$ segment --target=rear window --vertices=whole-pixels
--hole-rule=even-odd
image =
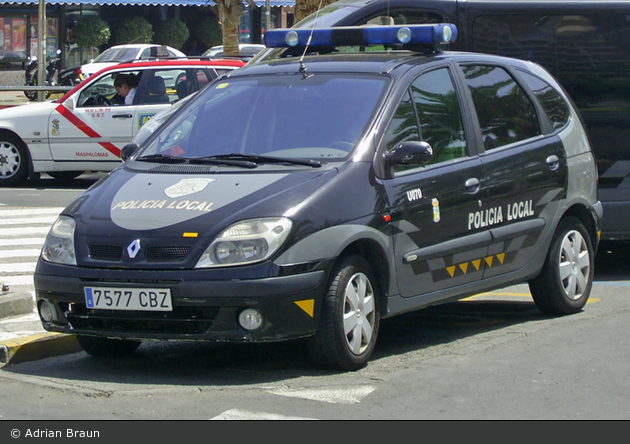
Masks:
[[[557,130],[565,126],[569,120],[570,114],[568,105],[555,89],[541,79],[529,73],[523,71],[519,71],[520,75],[533,93],[534,93],[541,104],[552,126],[553,130]]]

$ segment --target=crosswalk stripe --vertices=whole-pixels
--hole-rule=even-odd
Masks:
[[[46,226],[44,227],[31,227],[9,228],[0,228],[0,236],[8,236],[29,235],[35,235],[33,234],[41,235],[45,235],[49,232],[50,226]]]
[[[0,258],[6,258],[27,257],[38,257],[40,253],[41,249],[22,249],[18,250],[0,250]]]
[[[22,246],[33,245],[37,245],[41,247],[45,241],[45,237],[35,237],[33,238],[22,238],[14,239],[16,238],[6,239],[0,239],[0,247],[13,246],[17,245]]]
[[[9,285],[10,288],[16,286],[33,286],[33,278],[32,273],[31,275],[17,276],[0,276],[0,283]]]
[[[35,218],[30,216],[27,221],[29,225],[34,225],[41,224],[49,226],[53,224],[59,215],[50,215],[52,216],[39,217]],[[22,218],[15,218],[11,219],[1,219],[2,226],[11,225],[24,225],[26,219]],[[0,219],[2,216],[0,213]]]
[[[48,207],[46,208],[34,208],[12,209],[0,209],[0,218],[3,218],[17,216],[46,215],[58,215],[65,208],[61,207]]]
[[[32,208],[2,207],[0,211],[0,283],[7,285],[14,290],[18,287],[27,290],[33,290],[33,275],[41,249],[45,241],[45,237],[61,211],[64,207]]]
[[[292,416],[283,415],[264,412],[260,412],[238,409],[230,409],[210,419],[213,420],[315,420],[315,418],[311,418]]]

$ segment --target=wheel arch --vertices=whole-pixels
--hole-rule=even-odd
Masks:
[[[593,210],[589,209],[584,204],[579,203],[571,206],[567,210],[563,215],[561,219],[564,219],[568,217],[575,217],[583,223],[590,236],[593,249],[596,253],[599,243],[599,226],[593,214]]]
[[[370,266],[375,276],[376,282],[373,283],[378,289],[380,297],[378,301],[380,313],[384,313],[386,307],[387,295],[390,284],[391,277],[389,260],[388,256],[379,244],[370,239],[365,238],[354,241],[350,244],[340,253],[335,262],[340,262],[346,257],[353,255],[361,256]]]

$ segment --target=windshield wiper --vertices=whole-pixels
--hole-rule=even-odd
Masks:
[[[215,159],[220,160],[245,160],[258,163],[284,163],[308,166],[315,168],[321,167],[321,163],[319,161],[312,159],[303,159],[285,158],[252,154],[230,153],[232,154],[227,154],[217,155],[200,158],[200,159],[213,160]]]
[[[141,161],[151,162],[172,163],[181,163],[185,162],[185,159],[181,157],[163,154],[153,154],[139,157],[134,160]]]
[[[259,166],[255,163],[250,161],[242,160],[238,160],[224,159],[219,156],[208,156],[210,157],[188,158],[185,159],[191,164],[204,164],[223,165],[236,166],[240,167],[253,169]]]

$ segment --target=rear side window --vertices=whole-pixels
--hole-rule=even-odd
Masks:
[[[520,70],[519,73],[529,88],[534,93],[541,104],[551,124],[554,131],[559,129],[565,126],[569,119],[570,114],[568,105],[555,89],[541,79],[529,73]]]
[[[500,67],[487,65],[462,65],[462,69],[471,92],[481,128],[485,149],[489,150],[528,139],[540,135],[541,130],[537,114],[534,106],[527,95],[507,71]]]

